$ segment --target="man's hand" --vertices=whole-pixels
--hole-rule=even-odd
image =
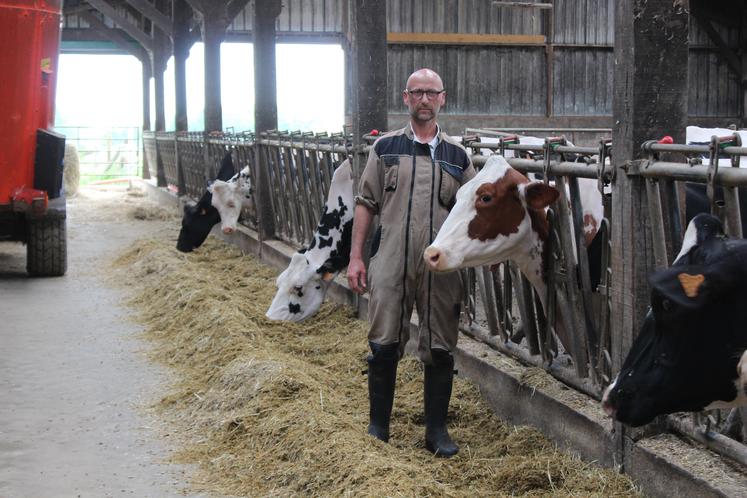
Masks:
[[[361,258],[351,258],[348,265],[347,272],[347,277],[349,286],[352,291],[358,294],[363,294],[366,290],[367,275],[365,266]]]

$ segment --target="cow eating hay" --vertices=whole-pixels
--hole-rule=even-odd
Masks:
[[[366,496],[491,496],[511,494],[598,496],[632,496],[636,494],[627,478],[586,464],[559,452],[536,429],[509,426],[494,417],[474,386],[458,379],[455,385],[455,412],[452,429],[470,448],[446,464],[424,454],[418,445],[422,435],[420,368],[415,361],[403,360],[395,404],[395,444],[383,444],[366,435],[365,378],[359,374],[365,363],[365,324],[352,317],[349,310],[326,302],[315,316],[301,323],[275,322],[263,316],[275,290],[271,283],[275,272],[220,241],[210,238],[199,253],[177,253],[165,237],[135,244],[115,262],[117,278],[134,294],[130,303],[138,310],[155,360],[173,367],[179,379],[157,406],[172,439],[181,444],[175,460],[199,465],[192,485],[197,491],[244,496],[339,496],[352,494]]]

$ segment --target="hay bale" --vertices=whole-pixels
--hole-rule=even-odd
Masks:
[[[80,169],[78,152],[76,147],[72,144],[66,142],[64,155],[63,184],[65,193],[69,197],[75,196],[78,192],[80,177]]]
[[[403,358],[399,368],[390,443],[385,444],[366,435],[368,408],[365,369],[367,324],[355,319],[350,309],[326,302],[315,316],[300,324],[270,321],[263,315],[273,297],[276,272],[217,239],[209,238],[198,253],[180,254],[166,238],[138,242],[114,262],[115,276],[134,293],[130,303],[137,310],[148,340],[152,341],[151,358],[172,367],[179,379],[155,408],[169,431],[169,439],[181,445],[173,461],[198,465],[191,487],[197,492],[242,496],[505,496],[519,494],[527,496],[639,496],[627,477],[589,465],[558,450],[534,428],[513,428],[495,417],[473,384],[456,378],[450,412],[450,431],[463,450],[450,460],[434,458],[423,449],[423,368],[415,359]]]

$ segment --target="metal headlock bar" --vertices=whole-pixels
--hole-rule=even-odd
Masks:
[[[462,331],[525,364],[543,367],[557,379],[597,399],[611,375],[611,293],[609,220],[603,219],[599,228],[602,239],[601,282],[592,290],[581,228],[583,219],[578,178],[595,179],[608,208],[610,194],[608,186],[616,173],[644,177],[655,267],[666,267],[678,251],[682,235],[684,192],[683,181],[704,184],[713,211],[725,220],[727,231],[732,237],[742,237],[738,187],[747,187],[747,171],[739,168],[742,156],[747,154],[738,135],[712,138],[708,145],[684,145],[648,141],[642,145],[643,159],[612,167],[612,141],[600,139],[598,147],[569,146],[563,137],[552,137],[537,145],[520,144],[519,130],[545,133],[586,132],[608,135],[609,129],[468,128],[463,139],[477,169],[486,163],[485,151],[505,155],[509,150],[519,157],[506,158],[511,166],[522,173],[543,175],[544,182],[553,178],[562,197],[547,214],[551,221],[549,275],[548,311],[546,317],[535,291],[513,263],[503,263],[494,268],[483,267],[469,270],[467,303],[469,320],[460,325]],[[226,134],[143,132],[148,167],[154,177],[161,157],[161,174],[180,191],[196,199],[202,196],[208,181],[213,180],[225,152],[232,152],[236,171],[249,164],[253,183],[259,171],[267,171],[270,191],[268,205],[275,228],[274,236],[301,247],[308,239],[326,199],[334,169],[345,159],[356,155],[362,165],[376,136],[364,136],[364,144],[354,146],[349,134],[306,133],[271,130],[255,135],[248,133]],[[747,466],[747,447],[716,432],[723,417],[710,414],[688,420],[670,416],[669,428]],[[556,361],[560,348],[551,325],[559,323],[569,332],[566,346],[574,362]],[[487,328],[474,322],[479,299]],[[256,226],[258,217],[256,213],[245,213],[244,219]],[[498,140],[496,144],[480,142],[480,136]],[[685,156],[680,163],[667,157],[673,154]],[[718,163],[729,157],[730,167]],[[723,190],[723,202],[717,199]]]

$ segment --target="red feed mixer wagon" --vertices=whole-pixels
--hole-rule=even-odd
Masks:
[[[60,41],[61,0],[0,0],[0,65],[3,75],[0,79],[0,241],[18,241],[27,244],[27,271],[34,276],[59,276],[65,273],[67,265],[66,220],[66,206],[62,182],[65,137],[53,131],[55,93]]]

